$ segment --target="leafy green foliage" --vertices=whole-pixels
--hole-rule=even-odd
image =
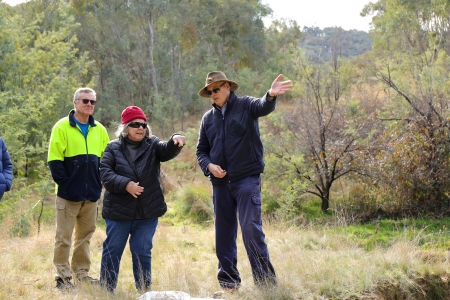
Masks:
[[[450,229],[450,218],[444,218],[439,220],[429,219],[410,219],[388,220],[374,220],[366,224],[360,225],[350,225],[344,228],[336,227],[335,230],[340,233],[348,233],[349,237],[356,241],[368,251],[377,247],[389,247],[398,242],[404,240],[412,240],[420,247],[424,249],[432,249],[450,246],[450,239],[448,234]]]
[[[449,38],[448,25],[450,21],[448,13],[448,0],[419,0],[415,1],[399,0],[379,0],[381,1],[371,2],[365,6],[361,15],[364,16],[373,15],[372,22],[374,26],[374,48],[397,52],[406,51],[413,51],[419,53],[424,53],[425,51],[443,49],[448,53],[450,49]]]
[[[9,236],[12,237],[26,237],[29,235],[30,231],[30,225],[28,217],[25,215],[19,215],[12,218],[13,222],[13,223],[12,227],[9,232]]]
[[[96,63],[91,71],[99,75],[97,79],[102,102],[108,103],[108,110],[98,109],[97,117],[107,126],[115,121],[124,106],[137,105],[143,108],[150,120],[163,130],[186,118],[186,113],[197,114],[203,109],[203,105],[198,106],[197,93],[208,71],[216,69],[236,71],[244,68],[263,69],[265,43],[264,28],[261,18],[268,14],[269,10],[258,1],[225,1],[220,0],[208,1],[201,0],[191,1],[137,1],[110,0],[94,2],[86,1],[76,3],[76,15],[77,21],[90,27],[89,32],[82,26],[77,31],[80,49],[89,53]],[[225,9],[232,6],[233,10]]]
[[[302,200],[301,196],[307,185],[304,181],[299,181],[298,178],[301,177],[305,165],[303,155],[294,144],[289,143],[292,137],[289,131],[285,127],[285,123],[281,121],[283,117],[280,112],[276,111],[266,118],[273,123],[269,132],[267,122],[261,122],[262,139],[265,145],[266,154],[264,159],[266,164],[263,176],[263,189],[262,193],[263,201],[263,210],[267,213],[274,214],[284,219],[295,217],[300,214]],[[280,147],[291,150],[288,155],[278,152]]]
[[[7,145],[14,164],[14,173],[23,176],[37,176],[33,172],[33,166],[46,159],[47,143],[52,126],[59,118],[68,113],[73,92],[79,84],[80,75],[85,74],[88,63],[86,55],[79,55],[75,46],[77,39],[71,34],[76,26],[74,19],[70,14],[71,7],[62,0],[57,10],[52,12],[66,23],[55,29],[43,29],[49,20],[45,16],[45,12],[35,13],[32,18],[28,19],[19,15],[5,15],[9,21],[1,28],[8,40],[7,45],[13,46],[14,51],[8,50],[0,57],[0,64],[6,71],[7,76],[0,80],[0,116],[2,120],[1,134]]]

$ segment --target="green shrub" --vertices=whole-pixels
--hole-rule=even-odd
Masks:
[[[192,185],[186,185],[180,189],[175,195],[177,200],[171,201],[174,209],[168,212],[167,217],[176,219],[180,217],[184,219],[189,218],[189,220],[199,223],[207,222],[213,220],[214,216],[211,189],[202,186]]]
[[[20,214],[22,215],[17,215],[13,217],[12,222],[13,220],[12,226],[10,229],[8,233],[10,237],[25,237],[29,236],[30,230],[30,224],[28,216],[24,214]]]

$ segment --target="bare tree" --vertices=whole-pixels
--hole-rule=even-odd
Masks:
[[[358,108],[354,110],[349,109],[348,103],[345,99],[344,94],[349,91],[353,72],[348,63],[342,62],[339,56],[339,51],[335,51],[331,62],[318,65],[312,65],[303,60],[298,60],[296,67],[299,73],[299,77],[303,92],[299,98],[295,100],[290,110],[283,115],[283,122],[286,128],[284,135],[280,135],[275,147],[271,147],[267,150],[280,159],[291,164],[296,170],[297,178],[308,183],[301,192],[315,195],[322,200],[321,208],[323,212],[328,212],[330,204],[330,194],[333,184],[339,179],[353,172],[359,172],[356,162],[357,151],[361,148],[358,144],[360,137],[367,133],[367,122],[362,122],[357,118]],[[292,158],[295,151],[302,153],[303,159],[301,164]]]

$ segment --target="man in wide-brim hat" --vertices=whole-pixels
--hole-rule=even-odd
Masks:
[[[261,183],[260,174],[264,171],[263,148],[259,133],[258,118],[269,114],[274,110],[278,95],[286,93],[293,87],[290,80],[281,82],[282,73],[275,79],[270,88],[262,98],[256,98],[248,96],[238,97],[235,93],[239,86],[236,82],[229,80],[222,71],[214,71],[207,74],[205,85],[199,92],[200,97],[211,98],[214,103],[212,108],[204,114],[202,119],[196,153],[198,162],[205,175],[211,180],[213,187],[213,197],[215,220],[216,246],[216,254],[219,260],[218,273],[218,278],[222,291],[215,293],[214,297],[221,297],[224,292],[236,293],[240,286],[241,280],[237,266],[237,252],[236,241],[239,217],[244,244],[250,263],[255,284],[260,287],[276,284],[276,275],[270,260],[264,233],[262,229],[261,206]]]

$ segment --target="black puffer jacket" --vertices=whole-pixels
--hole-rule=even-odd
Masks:
[[[153,137],[144,139],[139,147],[135,160],[132,160],[123,137],[112,141],[107,145],[100,164],[100,174],[102,182],[106,190],[104,197],[102,213],[103,218],[118,221],[127,221],[159,217],[165,214],[167,208],[160,183],[160,162],[167,161],[177,156],[180,152],[182,148],[174,144],[172,138],[168,141],[162,141],[158,138],[154,136]],[[139,185],[144,187],[143,193],[136,198],[126,191],[126,186],[130,181],[139,182]]]

